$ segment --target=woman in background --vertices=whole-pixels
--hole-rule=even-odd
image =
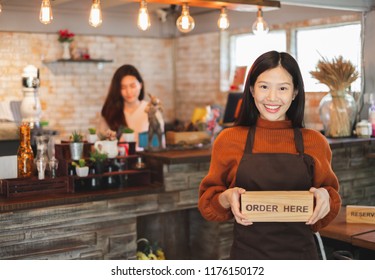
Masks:
[[[134,129],[136,142],[138,143],[138,134],[142,132],[148,131],[149,122],[148,121],[148,116],[145,110],[147,102],[143,100],[145,89],[143,80],[138,70],[133,65],[124,65],[116,70],[112,79],[108,94],[102,109],[98,129],[99,139],[108,138],[112,139],[121,137],[121,128],[126,127]]]
[[[199,193],[199,210],[205,219],[213,221],[225,221],[234,218],[234,235],[231,253],[231,259],[319,259],[313,233],[330,223],[340,211],[341,201],[338,193],[339,185],[338,180],[331,167],[332,152],[326,139],[320,132],[303,128],[303,121],[305,101],[304,85],[298,64],[292,56],[287,53],[272,51],[259,56],[250,69],[244,90],[241,108],[238,120],[234,127],[224,129],[218,136],[213,146],[209,172],[201,183]],[[310,191],[314,196],[315,207],[312,215],[307,222],[252,222],[240,210],[240,197],[246,191]]]

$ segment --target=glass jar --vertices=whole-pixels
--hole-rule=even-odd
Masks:
[[[32,176],[33,172],[34,156],[31,146],[30,131],[30,125],[27,123],[22,123],[19,128],[20,142],[20,144],[17,153],[17,164],[18,176],[19,178],[28,177]]]
[[[352,136],[353,128],[355,120],[357,109],[356,102],[352,95],[348,93],[343,91],[337,92],[331,92],[324,96],[321,100],[319,107],[319,115],[324,127],[324,133],[326,137],[338,138],[339,137],[348,137]]]

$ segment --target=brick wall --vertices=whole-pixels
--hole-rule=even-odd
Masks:
[[[96,124],[103,103],[114,71],[123,64],[127,63],[134,64],[141,72],[144,78],[147,93],[151,93],[160,97],[164,105],[164,116],[167,122],[176,118],[186,122],[191,119],[194,108],[214,104],[220,105],[224,108],[227,96],[225,92],[220,91],[220,51],[220,36],[218,32],[198,35],[181,37],[174,39],[149,39],[108,36],[83,36],[77,35],[73,43],[73,48],[87,48],[92,58],[113,59],[113,63],[105,63],[103,69],[99,69],[95,63],[43,63],[42,60],[52,60],[62,57],[62,46],[58,43],[56,34],[0,32],[0,100],[22,100],[21,74],[24,67],[28,64],[32,64],[40,68],[41,86],[39,90],[43,111],[43,119],[48,120],[51,128],[60,131],[61,138],[65,138],[74,130],[86,131],[87,128]],[[319,102],[326,93],[314,92],[307,92],[306,97],[305,122],[306,127],[319,130],[323,128],[319,116],[318,110]]]
[[[42,60],[54,60],[60,58],[62,54],[62,46],[57,40],[57,34],[49,34],[0,32],[0,101],[7,100],[22,100],[22,90],[21,77],[23,68],[29,64],[33,64],[40,69],[41,85],[39,91],[43,112],[42,119],[49,121],[49,128],[59,130],[62,138],[66,137],[74,130],[80,130],[86,132],[87,128],[95,125],[108,90],[109,85],[114,71],[123,64],[133,64],[139,69],[145,81],[146,92],[159,96],[164,104],[164,116],[167,121],[174,118],[174,94],[173,50],[173,41],[169,39],[149,39],[106,36],[76,36],[72,46],[82,48],[88,48],[91,58],[113,59],[113,63],[105,63],[103,69],[99,69],[95,63],[43,63]]]
[[[176,70],[176,117],[182,120],[187,121],[191,119],[193,111],[195,107],[203,107],[207,105],[217,104],[223,106],[226,100],[226,94],[220,91],[220,34],[218,33],[210,33],[192,36],[182,37],[176,39]]]

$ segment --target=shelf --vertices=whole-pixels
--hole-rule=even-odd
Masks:
[[[150,170],[146,169],[129,169],[120,171],[105,172],[101,174],[89,174],[86,176],[82,177],[75,175],[69,175],[69,177],[71,177],[75,179],[80,179],[97,178],[114,176],[119,175],[123,175],[142,174],[146,174],[150,173]]]
[[[100,59],[58,59],[56,60],[45,60],[42,62],[46,64],[57,63],[112,63],[113,61],[114,60]]]

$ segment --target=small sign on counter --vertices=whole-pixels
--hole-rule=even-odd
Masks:
[[[375,224],[375,206],[365,206],[347,205],[346,208],[346,222],[349,223],[362,223]]]
[[[249,191],[241,195],[241,207],[242,213],[246,215],[252,222],[306,222],[311,216],[313,212],[313,194],[308,191]]]

